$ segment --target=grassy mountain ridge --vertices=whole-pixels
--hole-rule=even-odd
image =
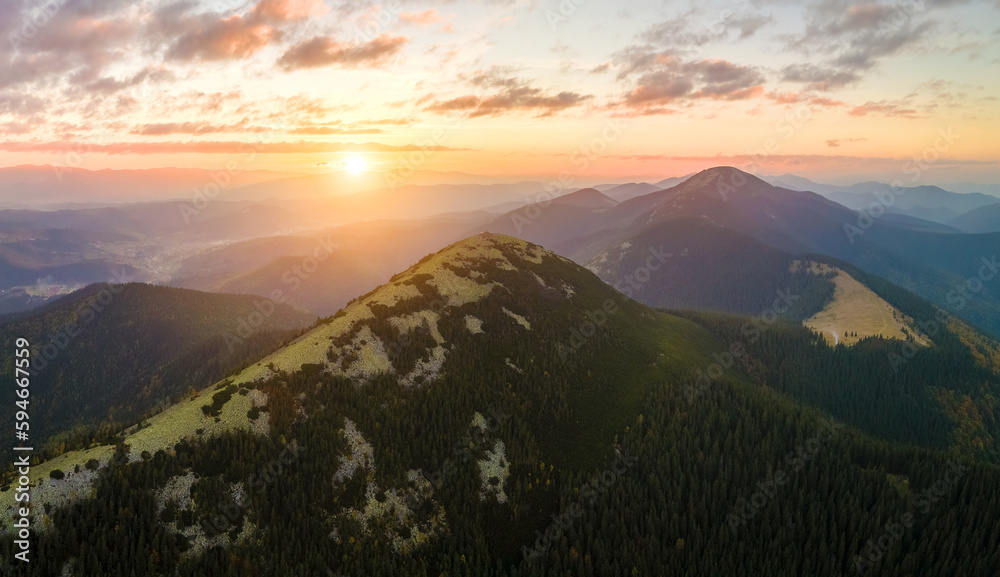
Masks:
[[[938,448],[952,447],[963,454],[995,463],[1000,456],[1000,412],[996,411],[1000,387],[995,359],[996,341],[972,328],[947,310],[858,267],[822,254],[790,255],[735,232],[695,220],[677,219],[662,225],[648,225],[620,245],[595,256],[587,265],[606,281],[637,300],[697,321],[726,342],[747,343],[742,317],[716,321],[707,311],[745,314],[759,320],[771,314],[796,324],[819,312],[833,297],[833,287],[827,276],[792,270],[796,261],[811,261],[842,270],[906,317],[908,333],[896,339],[868,338],[853,347],[830,347],[804,327],[781,325],[761,332],[763,338],[748,350],[746,373],[751,380],[784,391],[801,402],[816,406],[876,437]],[[774,307],[785,294],[788,307]],[[934,342],[930,348],[915,343],[925,339]],[[704,311],[696,314],[679,310],[688,308]]]
[[[259,297],[219,295],[134,283],[122,285],[93,285],[48,303],[34,311],[13,315],[0,324],[0,339],[7,343],[23,337],[31,343],[32,361],[31,433],[38,447],[50,437],[75,431],[82,434],[102,423],[130,424],[147,411],[193,389],[199,389],[259,356],[310,323],[314,317],[282,305],[270,304],[270,309]],[[0,413],[0,421],[12,424],[15,408],[12,404]],[[245,323],[247,332],[241,332],[240,322]]]
[[[794,337],[790,353],[826,345],[779,321],[750,345],[748,363],[703,385],[698,379],[732,346],[732,330],[761,319],[733,318],[717,324],[704,314],[664,314],[626,298],[580,266],[528,242],[484,233],[428,256],[289,344],[234,376],[150,419],[148,427],[130,431],[117,447],[60,457],[64,480],[47,480],[34,490],[52,499],[48,528],[37,535],[39,561],[29,574],[172,575],[513,575],[744,574],[749,575],[854,574],[860,561],[869,575],[906,575],[918,567],[932,576],[976,574],[1000,560],[991,544],[1000,534],[1000,469],[941,451],[876,440],[797,401],[793,384],[809,390],[815,375],[777,362],[772,376],[755,364],[783,334]],[[917,522],[876,557],[865,554],[866,540],[878,540],[887,524],[910,512]],[[951,469],[961,473],[932,503],[922,493]],[[59,487],[74,487],[80,498],[55,500]],[[72,472],[93,457],[97,471]],[[12,550],[10,537],[0,540],[0,553]],[[47,462],[33,473],[47,476]],[[5,509],[10,492],[0,492]]]
[[[300,338],[297,342],[249,367],[233,380],[237,385],[272,376],[277,371],[294,372],[302,365],[320,365],[332,375],[361,380],[389,374],[409,388],[431,382],[442,374],[454,347],[449,345],[450,339],[467,333],[490,334],[495,350],[488,356],[509,374],[545,371],[539,367],[574,361],[579,348],[591,342],[586,336],[583,345],[573,339],[579,326],[591,321],[589,315],[615,328],[600,332],[591,339],[611,339],[619,330],[662,331],[660,324],[618,327],[611,318],[644,318],[636,307],[572,262],[529,243],[496,234],[485,233],[457,243],[423,259],[408,270],[394,276],[391,282],[357,299],[330,319],[329,323]],[[559,404],[558,415],[591,406],[554,389],[537,394],[554,395],[531,410],[544,411],[549,404]],[[566,439],[588,437],[588,433],[578,428],[551,437]],[[617,421],[605,414],[595,428],[613,430]],[[516,356],[498,354],[505,341],[516,343]],[[538,333],[548,334],[552,337],[535,342]],[[586,446],[579,454],[593,453],[594,448]],[[704,342],[708,335],[693,340]],[[626,308],[629,314],[616,314]],[[479,363],[470,357],[466,362]]]

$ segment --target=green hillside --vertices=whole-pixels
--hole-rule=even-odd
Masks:
[[[109,438],[122,426],[130,424],[147,412],[172,402],[188,391],[200,389],[256,359],[291,338],[315,319],[306,313],[257,297],[213,294],[133,283],[124,285],[93,285],[28,312],[10,317],[0,323],[0,342],[13,343],[18,337],[30,341],[32,354],[31,403],[31,438],[39,448],[48,440],[49,455]],[[11,428],[17,407],[11,402],[0,408],[0,425]],[[5,374],[13,374],[13,357],[1,367]],[[9,455],[9,449],[3,449],[0,454]]]
[[[483,234],[463,241],[425,258],[280,350],[191,399],[169,408],[114,447],[71,453],[34,468],[36,543],[30,575],[417,575],[855,575],[862,563],[864,575],[979,575],[998,565],[1000,468],[941,450],[875,440],[827,413],[795,402],[793,389],[774,390],[771,377],[807,384],[815,375],[781,370],[759,383],[754,365],[715,372],[711,366],[734,345],[728,324],[749,320],[656,312],[617,293],[588,271],[537,246],[502,235]],[[795,336],[793,326],[776,322],[766,334]],[[820,345],[807,334],[789,353]],[[5,558],[15,545],[9,536],[0,542]],[[865,552],[868,540],[885,544],[884,550]],[[0,493],[3,511],[12,503],[9,489]],[[698,376],[705,371],[715,375],[708,387]],[[64,479],[48,479],[57,465]],[[782,342],[769,336],[753,343]]]
[[[804,270],[792,272],[793,256],[741,234],[693,219],[679,219],[668,223],[643,227],[623,241],[602,251],[587,262],[587,266],[608,283],[638,301],[654,307],[721,311],[755,315],[771,308],[782,294],[792,297],[780,313],[783,319],[801,320],[819,311],[833,293],[833,284],[823,275],[816,275]]]

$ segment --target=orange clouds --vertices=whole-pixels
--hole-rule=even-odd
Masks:
[[[848,112],[849,115],[861,117],[870,114],[877,114],[889,117],[898,117],[910,119],[920,118],[915,109],[910,108],[906,108],[904,104],[893,102],[883,101],[876,102],[868,102],[862,105],[856,106]]]
[[[305,19],[311,17],[321,16],[329,12],[329,9],[322,0],[261,0],[254,8],[253,13],[264,19],[278,21],[288,21]]]
[[[347,68],[355,68],[363,66],[375,67],[383,65],[394,57],[410,39],[405,36],[395,36],[388,34],[382,34],[367,42],[339,42],[330,37],[318,36],[294,46],[285,52],[277,63],[286,70],[332,66]]]
[[[809,100],[811,105],[824,107],[831,108],[835,107],[846,106],[846,105],[843,101],[837,100],[832,99],[824,97],[816,97]]]
[[[245,120],[239,123],[226,125],[221,125],[201,122],[163,123],[146,124],[135,128],[130,132],[133,134],[147,136],[160,136],[178,134],[189,134],[196,135],[218,133],[259,133],[269,130],[264,127],[251,125]]]
[[[430,112],[444,113],[454,111],[465,112],[467,117],[496,117],[512,112],[536,112],[538,117],[551,116],[560,111],[581,105],[594,97],[575,92],[563,91],[553,94],[531,85],[528,81],[509,74],[509,69],[501,67],[494,67],[485,71],[480,70],[470,77],[464,75],[460,76],[476,89],[476,94],[465,95],[442,101],[435,99],[434,95],[427,95],[419,100],[418,104],[432,102],[423,109]]]
[[[436,9],[431,8],[423,12],[411,12],[403,11],[399,17],[399,21],[420,26],[426,26],[445,20],[442,16],[437,13]]]
[[[195,15],[189,14],[190,4],[172,4],[155,13],[153,31],[175,38],[167,56],[180,60],[210,60],[241,59],[251,56],[282,35],[282,27],[288,23],[326,14],[329,10],[321,0],[261,0],[243,15],[236,14],[225,18],[213,12],[207,12]]]
[[[639,77],[637,86],[625,96],[623,104],[649,114],[673,113],[662,106],[676,101],[708,98],[718,100],[742,100],[759,97],[764,94],[763,77],[755,67],[738,65],[728,61],[704,59],[683,64],[678,58],[640,54],[632,64],[631,68],[652,68]]]
[[[255,53],[268,44],[274,36],[275,28],[265,24],[254,24],[240,16],[236,15],[228,18],[212,22],[184,33],[175,43],[169,54],[173,58],[184,60],[199,58],[205,60],[217,60],[235,58],[244,58]]]
[[[303,135],[365,135],[380,134],[384,131],[377,128],[370,128],[350,126],[328,125],[303,125],[290,130],[288,134]]]
[[[132,154],[241,154],[249,153],[268,154],[303,154],[345,152],[398,152],[421,151],[458,151],[469,150],[438,145],[429,146],[412,144],[400,145],[390,145],[372,142],[359,143],[315,142],[301,140],[293,142],[192,141],[184,142],[120,142],[96,144],[90,143],[56,142],[18,142],[10,141],[0,142],[0,150],[8,152],[34,152],[64,154],[68,151],[86,150],[90,153],[98,153],[111,155]]]
[[[773,92],[767,94],[767,97],[771,99],[778,104],[793,104],[801,101],[801,97],[799,93],[793,92],[777,93]]]
[[[785,105],[808,101],[809,104],[816,107],[831,108],[847,105],[842,101],[824,97],[810,97],[808,93],[796,92],[790,92],[780,93],[772,92],[765,95],[777,104],[785,104]]]
[[[511,111],[537,111],[539,116],[549,116],[558,111],[579,105],[592,97],[571,92],[562,92],[551,95],[544,94],[541,89],[525,86],[505,90],[498,94],[482,98],[474,96],[465,96],[431,105],[425,110],[439,112],[452,110],[468,111],[468,117],[498,116]]]

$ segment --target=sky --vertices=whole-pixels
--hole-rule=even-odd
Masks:
[[[899,181],[909,185],[967,181],[1000,184],[1000,1],[918,0],[888,2],[732,0],[683,2],[568,0],[389,1],[277,0],[0,0],[0,166],[47,164],[92,170],[165,167],[312,172],[344,170],[451,171],[488,175],[547,175],[567,180],[664,178],[718,165],[737,166],[759,174],[793,173],[824,182]]]

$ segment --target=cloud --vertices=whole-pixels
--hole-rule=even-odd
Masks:
[[[479,96],[470,95],[453,98],[449,100],[441,101],[435,101],[424,109],[428,111],[441,113],[442,112],[475,110],[479,105],[482,99]],[[433,95],[428,95],[429,99],[433,100]]]
[[[416,120],[412,118],[390,118],[388,119],[365,120],[360,124],[373,125],[382,125],[405,126],[414,124]]]
[[[837,100],[832,99],[824,97],[816,97],[810,99],[809,103],[814,106],[818,106],[830,108],[838,107],[847,105],[843,101]]]
[[[329,9],[322,0],[262,0],[253,8],[253,13],[262,19],[279,22],[300,20],[324,15],[328,13]]]
[[[696,99],[741,100],[764,95],[763,76],[756,67],[740,65],[721,59],[704,59],[691,62],[684,62],[676,56],[664,54],[651,55],[633,52],[632,58],[618,64],[625,70],[650,69],[638,77],[635,87],[625,95],[622,104],[629,107],[642,109],[649,114],[651,108],[665,112],[672,111],[662,106]]]
[[[803,96],[799,93],[793,92],[778,93],[774,92],[766,93],[766,97],[778,104],[792,104],[797,103],[803,100]]]
[[[403,47],[410,39],[405,36],[395,36],[387,34],[382,34],[367,42],[339,42],[330,37],[318,36],[294,46],[287,50],[278,61],[279,66],[287,70],[333,66],[345,68],[379,67],[384,65],[400,52]]]
[[[469,84],[478,89],[478,94],[465,95],[442,101],[426,96],[426,101],[432,101],[424,110],[437,113],[456,112],[463,112],[470,118],[489,116],[494,117],[514,112],[534,112],[539,117],[550,116],[567,109],[579,106],[592,99],[592,96],[568,91],[549,93],[539,88],[531,86],[528,81],[509,75],[509,69],[495,67],[485,71],[480,71],[468,80]]]
[[[895,8],[875,3],[849,5],[839,14],[839,18],[835,18],[827,22],[824,33],[830,35],[836,35],[863,30],[873,30],[878,29],[879,25],[893,14]]]
[[[27,134],[35,130],[36,126],[32,124],[19,122],[8,122],[0,124],[0,134],[9,135],[22,135]]]
[[[92,2],[66,2],[53,12],[37,12],[47,16],[44,20],[32,19],[37,16],[35,2],[3,2],[0,18],[5,21],[1,27],[12,27],[0,43],[0,86],[8,88],[23,84],[34,85],[45,88],[56,86],[63,77],[81,68],[92,69],[96,75],[125,54],[130,42],[134,39],[140,27],[138,19],[131,15],[112,16],[110,8],[123,3],[110,1],[99,6],[85,7]]]
[[[764,78],[755,67],[738,65],[724,60],[702,60],[685,65],[684,71],[698,78],[703,84],[702,88],[696,93],[695,97],[720,98],[730,100],[738,100],[761,95],[763,91],[762,83]]]
[[[327,14],[329,10],[322,0],[261,0],[241,14],[226,14],[212,11],[193,13],[196,2],[182,0],[165,5],[153,12],[148,29],[152,51],[159,45],[165,44],[169,46],[165,56],[172,59],[185,61],[196,60],[208,61],[247,58],[257,53],[266,46],[282,38],[285,31],[296,23]]]
[[[848,139],[832,139],[826,140],[827,147],[839,147],[841,142],[856,142],[868,140],[865,138],[850,138]]]
[[[324,125],[302,125],[288,131],[289,134],[302,135],[364,135],[381,134],[383,129],[352,126]]]
[[[643,75],[639,80],[639,85],[625,97],[625,102],[632,106],[643,105],[647,103],[669,103],[688,95],[692,92],[694,85],[690,79],[673,71],[661,71]]]
[[[174,73],[166,69],[149,66],[129,77],[121,80],[108,76],[97,76],[99,70],[92,68],[83,69],[69,77],[70,83],[78,86],[87,92],[108,95],[140,85],[147,81],[155,83],[170,81],[176,78]]]
[[[769,15],[750,14],[740,18],[735,19],[730,24],[739,30],[739,39],[746,39],[751,37],[767,25],[775,21],[773,17]]]
[[[38,33],[18,47],[23,52],[53,52],[65,54],[74,53],[92,54],[96,52],[102,52],[113,46],[120,44],[122,40],[131,38],[138,31],[138,24],[131,19],[125,17],[102,19],[95,19],[91,17],[74,17],[57,12],[53,19],[45,25],[38,28]]]
[[[251,125],[245,118],[242,122],[225,125],[214,124],[205,122],[155,123],[138,126],[131,130],[131,134],[146,136],[160,136],[178,134],[200,135],[218,133],[257,133],[266,132],[270,129],[261,126]]]
[[[857,173],[862,170],[884,170],[890,173],[897,173],[904,158],[839,155],[789,155],[776,154],[763,156],[750,154],[699,156],[678,156],[662,154],[629,154],[627,155],[607,155],[603,158],[656,164],[660,167],[673,164],[684,165],[686,171],[691,171],[718,166],[733,166],[756,173],[765,173],[794,172],[807,169],[836,171],[847,170]],[[935,167],[950,168],[997,165],[997,161],[942,158],[935,162]]]
[[[64,153],[68,150],[87,150],[93,153],[113,155],[134,154],[189,154],[193,153],[214,154],[298,154],[344,152],[404,152],[420,150],[427,151],[466,151],[470,149],[441,146],[423,146],[414,144],[392,145],[370,142],[360,143],[313,142],[300,140],[293,142],[192,141],[184,142],[120,142],[96,144],[53,141],[45,142],[0,141],[0,150],[10,152]]]
[[[742,40],[750,38],[763,28],[775,21],[772,16],[756,12],[742,13],[734,13],[728,9],[705,16],[697,16],[703,11],[695,9],[684,14],[680,14],[651,26],[638,37],[644,41],[661,49],[668,48],[684,52],[701,52],[703,46],[708,44]]]
[[[45,111],[49,108],[49,103],[43,99],[34,95],[11,91],[0,92],[0,114],[8,114],[16,116],[26,116],[39,114]]]
[[[861,77],[858,73],[841,69],[824,67],[809,63],[789,65],[782,69],[782,80],[789,82],[806,83],[809,90],[830,91],[859,81]]]
[[[920,19],[927,6],[910,3],[887,5],[873,2],[859,3],[848,0],[823,0],[807,6],[807,24],[802,33],[792,38],[789,48],[797,53],[810,54],[808,62],[786,66],[782,71],[784,81],[808,84],[809,89],[827,91],[835,90],[858,82],[885,59],[924,39],[933,27],[932,22]],[[826,58],[819,59],[810,53],[826,54]]]
[[[303,93],[287,97],[279,98],[276,104],[282,109],[285,114],[291,114],[295,116],[325,117],[327,115],[336,111],[336,107],[328,106],[321,97],[310,96]]]
[[[269,25],[256,23],[241,16],[235,15],[222,19],[215,19],[210,16],[189,20],[190,26],[175,42],[166,55],[170,58],[181,60],[217,60],[245,58],[259,51],[276,37],[276,29]]]
[[[404,11],[400,13],[399,18],[401,22],[419,26],[428,26],[443,21],[444,17],[437,13],[436,9],[432,8],[422,12],[412,12]]]
[[[920,118],[916,110],[911,108],[907,108],[905,104],[901,102],[892,102],[884,100],[876,102],[870,101],[860,106],[856,106],[847,113],[852,116],[862,117],[870,114],[888,117],[898,117],[910,119]]]
[[[920,40],[931,27],[931,23],[923,23],[918,25],[904,27],[887,34],[883,31],[867,32],[854,38],[850,44],[849,48],[834,60],[833,64],[848,70],[857,71],[865,71],[874,68],[881,58],[895,54],[903,48]]]
[[[689,59],[689,44],[694,46],[701,52],[700,46],[712,40],[728,38],[732,25],[741,22],[751,23],[743,15],[727,17],[704,28],[703,33],[710,36],[695,35],[688,29],[689,15],[685,15],[678,20],[662,22],[645,31],[640,37],[652,43],[644,45],[632,44],[613,54],[611,66],[616,70],[618,80],[631,85],[620,101],[610,103],[609,108],[625,107],[630,109],[625,115],[675,114],[678,106],[688,105],[700,99],[732,101],[756,98],[764,95],[764,76],[761,70],[754,66],[738,64],[727,60],[709,58]],[[671,45],[665,48],[657,48],[651,44]]]
[[[44,53],[27,56],[14,56],[0,68],[0,87],[8,88],[21,87],[18,85],[44,82],[47,78],[60,76],[73,68],[74,64],[70,59],[55,53]]]

